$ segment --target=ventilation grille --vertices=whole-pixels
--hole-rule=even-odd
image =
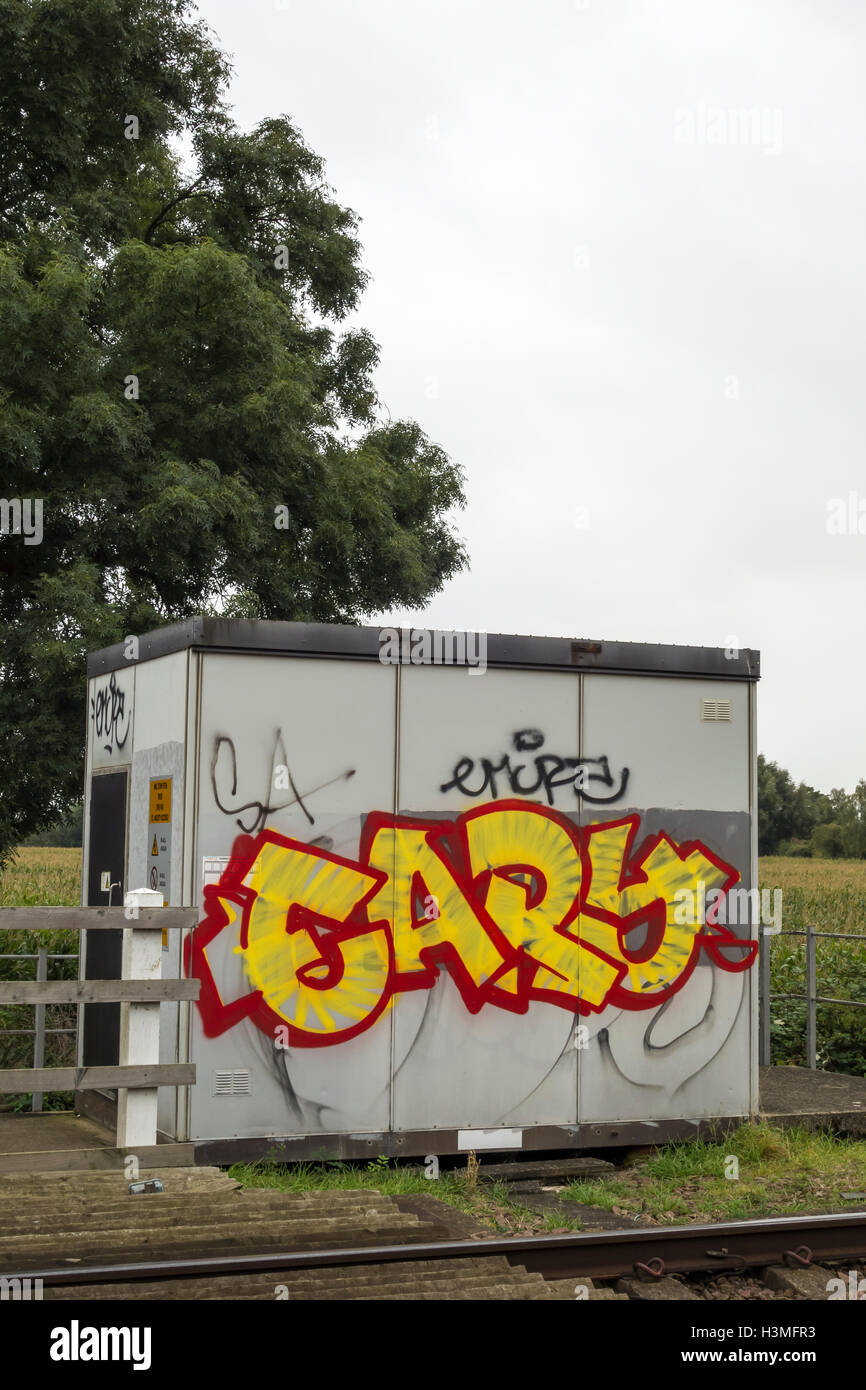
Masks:
[[[700,703],[700,721],[727,722],[732,722],[732,703],[730,699],[723,699],[703,698]]]
[[[251,1094],[251,1077],[248,1069],[222,1070],[214,1071],[214,1079],[213,1092],[214,1096],[246,1095]]]

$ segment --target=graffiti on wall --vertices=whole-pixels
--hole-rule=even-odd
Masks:
[[[758,942],[739,938],[719,920],[725,896],[740,877],[736,870],[696,839],[678,845],[664,832],[639,840],[638,814],[580,828],[554,809],[514,799],[477,807],[447,821],[374,812],[366,820],[356,861],[267,830],[239,838],[219,883],[204,888],[204,918],[187,945],[187,970],[203,984],[198,1005],[206,1035],[215,1037],[247,1018],[270,1037],[283,1035],[292,1047],[340,1045],[373,1026],[402,991],[427,990],[447,971],[470,1015],[491,1007],[523,1015],[534,1000],[587,1016],[611,1005],[630,1011],[657,1008],[684,986],[702,956],[724,972],[739,972],[753,965]],[[223,999],[208,959],[208,947],[226,932],[232,949],[242,957],[248,989],[237,998]],[[713,905],[695,916],[677,910],[685,892]]]
[[[536,753],[531,759],[518,762],[511,753],[503,754],[498,760],[461,756],[456,762],[451,779],[440,786],[440,793],[455,789],[475,799],[488,793],[495,800],[502,784],[516,796],[531,796],[543,792],[548,805],[553,807],[557,788],[571,787],[577,798],[593,804],[614,803],[624,795],[629,779],[629,768],[622,768],[617,786],[610,771],[608,757],[578,758],[537,752],[544,745],[545,734],[537,729],[522,729],[511,735],[514,754]],[[607,794],[601,794],[600,787],[607,788]]]
[[[96,739],[105,752],[112,754],[116,750],[123,750],[131,728],[132,701],[127,704],[127,693],[118,681],[113,671],[108,681],[100,688],[96,689],[90,701],[92,721]]]
[[[308,808],[305,798],[354,776],[356,770],[348,769],[340,775],[301,793],[296,785],[289,762],[282,730],[277,728],[271,759],[271,768],[266,785],[263,799],[253,799],[230,806],[227,802],[238,798],[238,757],[233,739],[227,735],[219,735],[214,739],[210,768],[211,786],[215,803],[223,814],[234,817],[239,828],[247,834],[252,834],[264,828],[269,815],[297,805],[311,826],[315,824],[315,816]],[[286,795],[274,796],[274,791],[283,791]],[[249,816],[249,824],[245,823],[244,816]]]

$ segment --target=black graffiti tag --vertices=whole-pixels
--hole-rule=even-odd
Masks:
[[[625,793],[629,778],[629,768],[622,768],[617,787],[611,773],[607,757],[591,758],[565,757],[548,753],[540,753],[529,761],[512,764],[512,753],[506,753],[496,761],[486,758],[475,759],[467,756],[459,758],[453,770],[452,779],[439,787],[442,793],[455,789],[474,799],[488,793],[494,800],[500,793],[500,778],[513,795],[529,797],[542,791],[548,805],[554,806],[557,788],[571,786],[577,798],[593,804],[606,804],[617,800]],[[515,753],[535,753],[543,746],[545,735],[538,729],[524,729],[513,734],[512,741]],[[598,794],[590,789],[590,785],[611,789],[608,795]]]
[[[238,791],[238,759],[233,739],[226,735],[217,735],[213,743],[210,772],[212,792],[217,806],[223,814],[236,817],[236,823],[244,833],[254,834],[263,829],[269,815],[295,805],[301,809],[310,826],[315,825],[315,817],[308,809],[303,798],[334,784],[349,779],[355,775],[355,769],[349,769],[344,773],[300,794],[289,767],[282,729],[277,729],[271,761],[273,769],[282,769],[291,795],[272,802],[269,794],[262,800],[256,799],[232,806],[225,804],[224,797],[236,798]],[[221,774],[219,766],[227,761],[220,757],[224,747],[229,755],[225,772]],[[252,812],[248,825],[242,818],[246,812]],[[224,783],[221,795],[220,780]]]
[[[102,747],[109,753],[123,749],[129,734],[131,719],[131,710],[126,711],[126,694],[117,683],[115,673],[112,673],[108,683],[91,698],[91,711],[97,738],[106,740]]]

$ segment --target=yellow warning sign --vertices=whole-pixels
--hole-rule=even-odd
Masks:
[[[151,856],[158,856],[157,836],[154,835],[152,848],[151,852]]]
[[[172,778],[165,779],[154,779],[150,781],[150,809],[149,820],[151,824],[169,823],[171,819],[171,798]],[[156,847],[151,853],[156,854]]]

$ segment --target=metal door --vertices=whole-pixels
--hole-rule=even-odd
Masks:
[[[128,769],[94,774],[91,780],[87,896],[87,906],[118,906],[123,904],[125,887]],[[119,1060],[120,1004],[92,1004],[84,1007],[83,1028],[83,1065],[117,1065]],[[87,933],[85,979],[119,979],[121,970],[123,932],[99,930]],[[109,891],[102,890],[103,874],[108,874]]]

